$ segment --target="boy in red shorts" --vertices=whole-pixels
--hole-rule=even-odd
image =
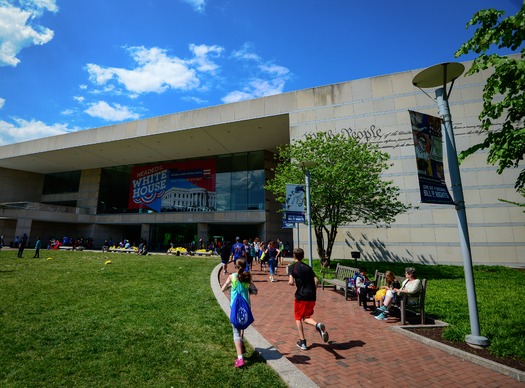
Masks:
[[[324,324],[316,322],[312,317],[316,301],[316,292],[318,280],[312,268],[302,262],[304,255],[304,251],[300,248],[296,248],[293,252],[294,263],[288,267],[289,285],[296,285],[294,305],[294,314],[300,339],[297,343],[298,347],[303,350],[307,350],[306,340],[304,334],[303,321],[308,324],[314,326],[319,333],[324,342],[328,341],[329,337]]]

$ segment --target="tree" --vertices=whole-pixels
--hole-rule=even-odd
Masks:
[[[311,215],[313,227],[317,241],[317,251],[323,266],[329,266],[333,247],[339,226],[347,223],[358,222],[380,226],[387,226],[394,221],[396,215],[409,209],[410,205],[405,205],[398,200],[399,190],[392,182],[381,179],[381,174],[389,168],[389,154],[380,151],[376,146],[360,142],[352,137],[339,134],[322,132],[306,135],[304,139],[298,140],[291,144],[280,147],[275,157],[278,161],[275,171],[275,177],[267,182],[265,188],[273,193],[278,201],[285,204],[286,184],[303,184],[305,177],[305,172],[298,162],[315,162],[315,166],[308,169],[311,175],[310,181]]]
[[[460,161],[481,149],[489,149],[487,162],[498,166],[497,171],[499,175],[509,167],[518,168],[525,152],[525,131],[523,119],[525,115],[525,48],[521,49],[520,59],[514,59],[496,54],[486,54],[493,45],[500,49],[510,49],[514,52],[521,47],[525,36],[525,3],[516,15],[501,19],[505,12],[492,9],[478,11],[467,24],[467,28],[479,24],[474,36],[455,53],[456,58],[471,51],[479,54],[466,74],[471,75],[486,69],[493,68],[493,73],[488,79],[483,92],[483,108],[479,116],[482,129],[487,131],[487,136],[482,143],[475,145],[460,153]],[[525,196],[525,169],[522,169],[515,184],[516,190]],[[495,128],[493,123],[505,116],[501,129]]]

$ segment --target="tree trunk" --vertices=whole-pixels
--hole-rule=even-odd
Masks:
[[[321,267],[325,268],[329,268],[331,264],[331,256],[333,247],[337,233],[337,227],[332,225],[330,228],[323,227],[315,227],[314,230],[316,236],[317,244],[317,248],[318,254],[321,259]],[[324,233],[326,232],[327,236],[327,240],[326,249],[324,244],[325,240]]]

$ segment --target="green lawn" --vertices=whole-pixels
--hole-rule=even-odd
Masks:
[[[233,368],[235,353],[229,320],[217,303],[209,286],[210,272],[220,260],[207,258],[185,258],[165,255],[153,256],[72,252],[41,251],[41,259],[32,259],[33,251],[27,249],[22,260],[16,258],[16,251],[1,250],[0,258],[0,386],[71,386],[86,387],[145,386],[237,387],[252,386],[285,387],[284,383],[276,373],[249,348],[247,356],[247,368],[240,370]],[[113,264],[104,264],[110,259]]]
[[[525,271],[499,266],[474,266],[474,275],[481,335],[487,337],[492,342],[489,349],[494,355],[505,356],[525,360],[525,326],[523,322],[521,305],[525,282]],[[470,334],[470,321],[463,266],[433,265],[427,265],[403,263],[367,262],[348,260],[332,261],[333,269],[338,261],[343,265],[358,267],[364,266],[371,277],[377,268],[381,271],[392,270],[396,275],[403,276],[405,267],[411,266],[417,269],[419,278],[427,278],[427,294],[425,308],[427,314],[437,319],[447,322],[450,326],[446,329],[444,334],[445,338],[455,341],[464,341],[465,335]],[[313,266],[318,270],[318,263]]]

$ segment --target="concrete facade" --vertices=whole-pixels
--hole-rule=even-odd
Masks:
[[[24,209],[0,209],[0,232],[6,234],[25,232],[34,235],[35,224],[44,229],[47,222],[78,222],[97,239],[120,224],[139,225],[144,237],[153,223],[198,223],[200,236],[210,223],[257,224],[260,238],[267,239],[286,235],[292,238],[292,231],[281,229],[278,207],[268,195],[265,210],[236,212],[132,214],[101,215],[96,213],[101,167],[137,164],[264,150],[271,156],[278,145],[301,139],[305,134],[322,131],[346,134],[377,145],[391,156],[392,166],[383,176],[401,188],[401,201],[419,207],[397,217],[391,228],[379,228],[358,224],[340,227],[333,253],[334,258],[351,258],[351,252],[358,250],[366,260],[390,260],[436,264],[462,264],[456,213],[453,206],[420,203],[418,180],[410,121],[407,109],[438,116],[437,103],[411,84],[418,70],[404,72],[307,89],[253,100],[179,113],[0,147],[0,203],[21,201],[40,202],[51,199],[40,194],[44,174],[78,169],[82,171],[79,193],[62,195],[76,199],[78,210],[74,213]],[[499,200],[520,202],[524,199],[513,188],[520,169],[511,169],[498,176],[496,167],[486,164],[486,152],[477,152],[460,166],[468,219],[473,263],[480,264],[525,265],[525,214],[517,207]],[[482,107],[482,92],[488,72],[457,79],[449,101],[458,151],[478,143],[484,138],[478,117]],[[299,245],[307,240],[306,227],[300,226]],[[265,163],[265,171],[270,174],[273,161],[269,156]],[[298,243],[297,233],[293,232],[294,246]],[[185,147],[172,147],[175,143]]]

